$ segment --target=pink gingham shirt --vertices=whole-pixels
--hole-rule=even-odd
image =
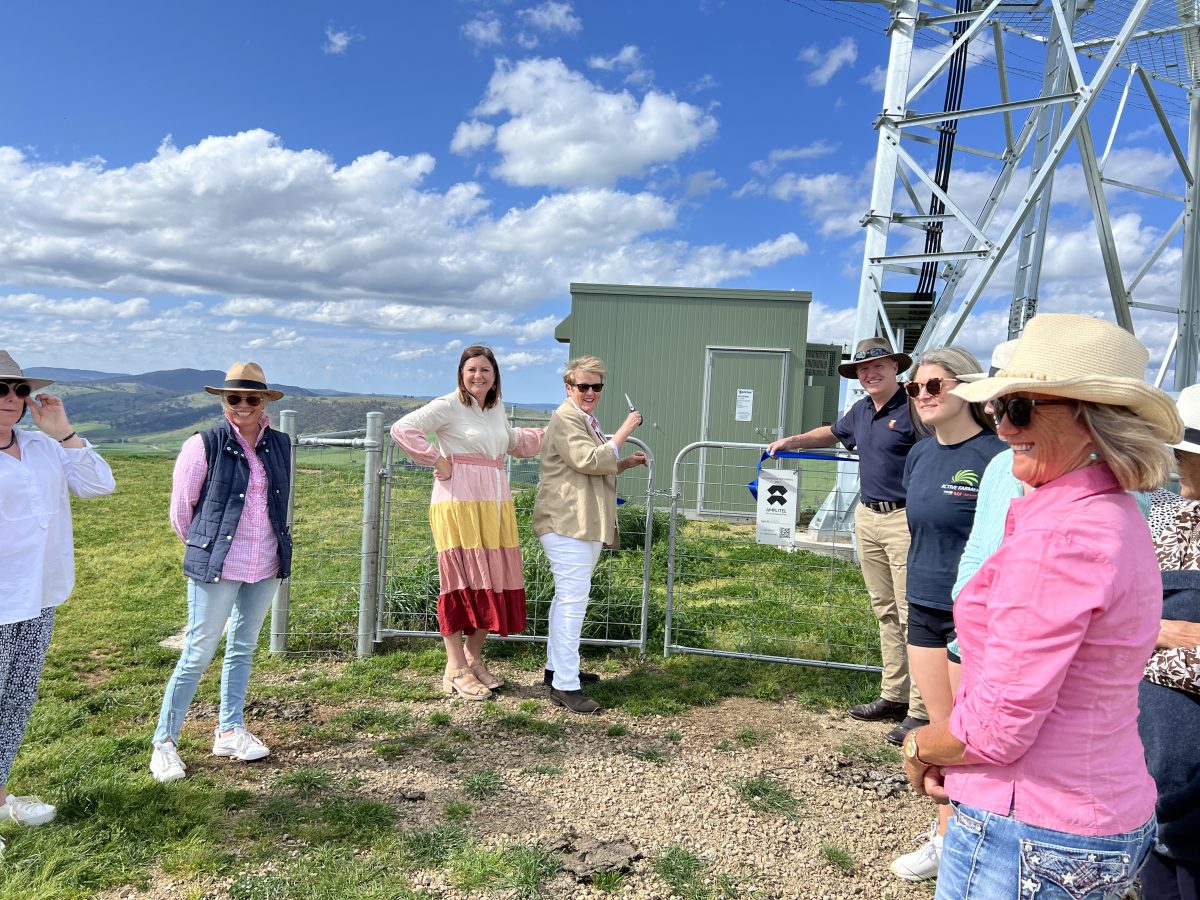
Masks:
[[[253,449],[270,419],[265,413],[259,421],[259,431],[253,444],[248,444],[234,425],[232,431],[243,449],[250,468],[249,482],[241,516],[221,572],[221,579],[253,583],[279,575],[279,557],[278,542],[270,521],[267,504],[267,481],[265,469]],[[185,541],[208,469],[202,436],[196,433],[184,443],[174,469],[169,521],[181,540]]]
[[[962,680],[949,723],[950,731],[966,745],[964,765],[946,767],[946,788],[952,799],[1031,825],[1081,835],[1112,835],[1140,828],[1154,812],[1157,789],[1147,770],[1137,727],[1138,684],[1155,643],[1161,615],[1162,583],[1149,531],[1134,498],[1123,490],[1110,470],[1101,464],[1074,470],[1009,503],[1003,542],[960,592],[953,609],[963,659]]]

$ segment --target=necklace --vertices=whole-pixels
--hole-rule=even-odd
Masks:
[[[0,451],[4,451],[9,449],[14,446],[17,438],[17,433],[15,428],[13,427],[10,441],[2,447],[0,447]]]

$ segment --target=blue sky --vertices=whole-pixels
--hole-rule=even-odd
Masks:
[[[498,351],[508,400],[555,401],[566,349],[552,339],[554,326],[568,313],[570,281],[811,290],[813,339],[849,341],[861,258],[859,219],[866,208],[886,45],[880,6],[853,10],[826,0],[606,0],[602,2],[193,2],[102,4],[74,1],[6,4],[0,14],[0,297],[7,328],[4,344],[21,363],[132,372],[176,367],[223,368],[234,359],[256,359],[275,381],[357,391],[430,395],[450,389],[460,347],[483,340]],[[1057,193],[1063,213],[1047,269],[1044,309],[1110,312],[1097,266],[1085,195],[1067,179]],[[1162,139],[1135,132],[1115,150],[1114,163],[1167,190],[1177,174]],[[1118,208],[1117,233],[1135,267],[1170,222],[1160,210],[1131,204]],[[1004,336],[1004,277],[962,338],[981,353]],[[991,186],[987,162],[964,161],[955,189],[972,196]],[[1174,302],[1171,253],[1143,286],[1149,298]],[[1165,318],[1144,328],[1143,339],[1161,355],[1171,323]],[[980,46],[971,72],[987,69],[988,49]]]

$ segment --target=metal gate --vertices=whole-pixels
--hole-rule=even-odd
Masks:
[[[827,537],[798,538],[794,547],[784,548],[757,544],[755,532],[756,506],[747,488],[764,448],[761,444],[703,441],[684,447],[673,464],[665,603],[664,654],[691,653],[879,672],[878,627],[849,542],[835,543]],[[856,458],[848,453],[807,453],[804,459],[772,461],[773,466],[800,470],[800,518],[796,532],[803,535],[810,520],[834,486],[839,465],[856,465]],[[717,491],[738,501],[727,503],[725,513],[715,518],[702,507],[703,497]]]

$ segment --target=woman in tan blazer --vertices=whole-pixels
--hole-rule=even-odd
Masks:
[[[642,422],[641,414],[632,410],[614,436],[606,439],[593,413],[600,401],[606,373],[605,363],[593,355],[572,359],[563,375],[567,398],[551,417],[541,446],[541,474],[532,523],[549,561],[556,585],[549,617],[549,637],[545,678],[552,702],[579,714],[598,713],[600,704],[582,694],[580,680],[597,681],[597,676],[579,671],[579,643],[590,591],[591,579],[602,545],[617,546],[616,475],[629,468],[647,464],[646,454],[638,450],[623,459],[619,456],[624,442]]]

